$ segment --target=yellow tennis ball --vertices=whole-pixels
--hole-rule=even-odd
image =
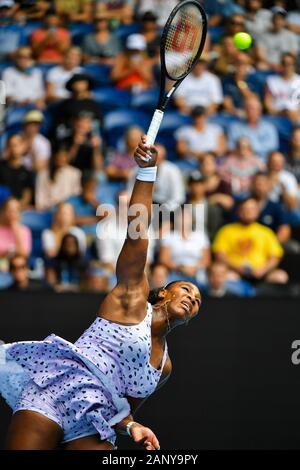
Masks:
[[[235,34],[233,39],[234,41],[235,46],[239,49],[242,50],[248,49],[251,45],[252,43],[252,39],[251,35],[245,32],[240,32]]]

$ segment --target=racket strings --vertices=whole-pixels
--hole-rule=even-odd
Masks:
[[[187,74],[193,65],[199,49],[203,32],[203,19],[201,13],[198,8],[192,6],[188,6],[180,9],[175,16],[170,26],[166,36],[165,49],[165,62],[168,75],[173,79],[176,80]]]

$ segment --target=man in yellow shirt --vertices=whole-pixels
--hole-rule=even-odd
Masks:
[[[213,250],[217,260],[224,262],[233,271],[244,277],[254,280],[262,280],[266,282],[279,283],[285,283],[289,280],[287,273],[277,267],[283,255],[283,250],[272,230],[257,222],[259,214],[259,207],[257,201],[253,198],[248,198],[240,203],[238,209],[239,222],[226,225],[219,230],[213,244]]]

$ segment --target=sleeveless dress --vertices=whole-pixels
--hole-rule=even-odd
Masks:
[[[126,396],[138,398],[146,398],[154,392],[160,380],[167,355],[167,345],[166,341],[161,367],[157,369],[150,365],[151,349],[151,336],[152,306],[148,302],[147,313],[143,321],[136,325],[121,325],[98,317],[77,341],[73,344],[53,334],[49,336],[43,341],[29,341],[0,345],[0,392],[14,412],[21,410],[32,410],[40,413],[56,422],[64,431],[63,442],[99,433],[101,440],[107,440],[114,445],[116,440],[115,425],[130,414],[130,407]]]

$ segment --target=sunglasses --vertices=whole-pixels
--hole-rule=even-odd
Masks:
[[[21,265],[12,265],[11,268],[12,271],[24,269],[28,268],[27,267],[27,265],[25,264]]]

